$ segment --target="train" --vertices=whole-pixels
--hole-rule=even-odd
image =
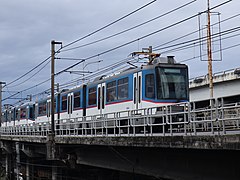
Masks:
[[[166,57],[155,57],[152,62],[138,67],[130,67],[120,72],[113,73],[105,76],[98,77],[91,81],[67,90],[62,91],[56,94],[54,98],[55,108],[55,120],[64,119],[66,120],[80,117],[97,116],[102,117],[106,114],[122,111],[138,110],[144,108],[159,106],[163,104],[171,104],[189,101],[189,90],[188,67],[186,64],[176,63],[173,56]],[[30,102],[17,106],[10,107],[3,110],[1,118],[2,119],[1,124],[2,127],[13,126],[34,126],[35,124],[42,125],[47,123],[51,123],[51,96],[43,99]]]

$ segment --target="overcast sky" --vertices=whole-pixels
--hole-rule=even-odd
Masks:
[[[22,76],[50,56],[50,44],[51,40],[61,41],[64,46],[101,28],[110,23],[151,2],[151,0],[113,0],[111,1],[101,0],[0,0],[0,81],[6,82],[7,84]],[[100,70],[104,67],[120,61],[128,57],[129,54],[135,51],[140,51],[144,48],[150,46],[156,47],[165,47],[199,38],[199,33],[197,32],[188,36],[184,35],[197,31],[199,28],[199,23],[201,28],[206,26],[206,14],[202,14],[200,18],[196,17],[168,28],[167,27],[206,10],[207,6],[207,0],[197,0],[189,5],[146,24],[127,32],[104,41],[80,48],[59,53],[56,57],[63,58],[73,58],[84,59],[101,53],[113,48],[132,41],[134,42],[115,50],[90,59],[70,70],[83,70],[83,65],[85,71],[95,71]],[[232,1],[213,10],[211,22],[215,25],[218,21],[217,12],[221,13],[220,19],[223,21],[220,25],[222,32],[228,32],[221,36],[222,42],[217,35],[213,44],[213,51],[218,51],[222,43],[222,49],[227,49],[222,51],[222,61],[213,62],[213,71],[217,72],[239,67],[240,48],[239,44],[240,40],[238,28],[233,31],[228,30],[239,27],[240,18],[239,14],[240,0],[232,0]],[[157,1],[133,14],[110,26],[74,44],[65,48],[65,50],[71,48],[95,41],[120,32],[140,24],[170,11],[187,3],[191,2],[191,0],[157,0]],[[178,63],[184,61],[188,64],[190,77],[194,77],[207,74],[207,62],[195,57],[198,57],[200,52],[199,43],[191,44],[192,47],[179,51],[167,51],[177,46],[167,49],[160,49],[155,51],[163,56],[174,55]],[[9,97],[16,92],[23,90],[36,85],[50,78],[50,65],[44,63],[42,66],[15,82],[11,84],[3,89],[3,98]],[[50,87],[50,80],[47,83],[37,86],[14,97],[19,98],[24,97],[28,94],[36,94],[44,91]],[[63,84],[77,78],[81,78],[81,75],[67,73],[63,73],[56,78],[56,82]],[[56,62],[56,73],[80,61],[58,59]],[[226,1],[224,0],[211,0],[211,8]],[[216,25],[212,27],[212,33],[217,34],[220,27]],[[218,52],[213,54],[213,60],[220,60],[220,53]],[[206,48],[204,45],[200,48],[203,56],[206,52]],[[3,104],[12,103],[17,100],[3,101]],[[167,43],[182,36],[186,36],[169,44]],[[201,37],[205,35],[207,31],[201,30]],[[150,34],[159,30],[159,33]],[[207,60],[206,56],[201,59]],[[141,38],[137,41],[133,41],[139,38]],[[228,48],[235,45],[235,47]],[[142,38],[147,35],[148,37]]]

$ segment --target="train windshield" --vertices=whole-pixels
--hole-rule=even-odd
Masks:
[[[157,80],[157,98],[160,99],[171,99],[184,100],[188,100],[188,72],[186,67],[178,68],[180,67],[158,67],[156,68]]]

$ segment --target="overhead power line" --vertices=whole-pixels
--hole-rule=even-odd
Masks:
[[[118,19],[100,28],[95,31],[88,34],[70,43],[62,47],[62,49],[63,49],[76,43],[94,34],[95,34],[100,31],[107,28],[108,27],[120,21],[133,14],[139,11],[148,6],[157,1],[158,0],[154,0],[137,9]]]
[[[131,15],[137,12],[153,3],[157,1],[158,0],[154,0],[137,9],[118,19],[97,30],[87,35],[72,42],[62,47],[57,51],[55,52],[58,53],[60,52],[60,49],[65,48],[71,45],[76,43],[81,40],[86,38],[104,29],[114,24]],[[8,86],[18,81],[29,74],[30,73],[36,69],[52,57],[50,56],[48,57],[36,66],[24,74],[12,81],[8,83],[4,86],[2,87]],[[36,72],[35,76],[37,74]],[[29,78],[30,79],[33,77]],[[39,70],[38,72],[40,72]],[[26,82],[25,80],[24,82]]]
[[[96,55],[91,56],[85,59],[83,59],[83,61],[96,57],[100,55],[105,54],[120,48],[130,44],[139,40],[142,39],[146,38],[162,31],[177,25],[189,20],[197,16],[198,14],[192,16],[177,22],[178,23],[175,23],[159,30],[153,32],[141,37],[134,40],[130,41],[126,43],[113,48],[100,53]],[[15,82],[20,79],[27,74],[31,72],[37,67],[41,64],[48,60],[50,57],[44,60],[44,61],[34,68],[27,73],[26,73],[22,76],[19,78],[15,80]],[[79,62],[72,65],[73,66],[68,67],[65,69],[57,73],[56,75],[58,75],[71,68],[77,65],[82,62]],[[222,3],[211,8],[210,10],[212,10],[221,6],[232,1],[233,0],[229,0]],[[19,92],[21,92],[26,91],[33,88],[38,86],[44,83],[49,81],[49,79],[39,84],[24,90]],[[71,45],[73,44],[77,42],[74,41],[74,43],[72,41],[72,44],[71,43],[61,48],[64,48]],[[202,13],[206,12],[208,10],[201,12]],[[156,2],[154,1],[153,1],[151,2]],[[14,81],[10,82],[13,83],[13,82]],[[9,82],[8,86],[10,84]],[[79,38],[78,40],[80,41]],[[57,53],[59,52],[58,50]]]
[[[216,53],[220,51],[224,51],[230,49],[240,46],[240,43],[234,45],[232,45],[224,48],[220,50],[213,51],[212,53]],[[208,54],[202,54],[204,55],[195,56],[191,58],[179,61],[180,62],[185,62],[193,60],[197,58],[200,58],[201,56],[205,56]]]
[[[91,56],[85,59],[85,61],[99,56],[113,51],[115,50],[123,47],[138,41],[142,39],[144,39],[148,37],[156,34],[162,31],[170,28],[187,21],[196,17],[201,13],[204,13],[208,11],[209,10],[206,10],[199,13],[184,19],[177,22],[168,26],[153,32],[138,38],[123,44],[110,49],[102,52],[98,54]],[[78,62],[62,70],[55,74],[58,75],[76,66],[82,62]],[[228,0],[209,9],[212,10],[219,7],[232,1],[233,0]]]
[[[8,88],[16,87],[23,84],[34,77],[36,75],[46,67],[50,62],[50,60],[48,60],[48,62],[41,68],[35,73],[30,77],[23,81],[18,84],[14,85],[15,86],[11,86]]]
[[[199,30],[195,30],[197,31],[194,31],[179,37],[172,40],[164,43],[160,45],[153,47],[153,50],[155,50],[163,46],[179,40],[187,37],[188,36],[192,35],[196,33],[199,33]],[[222,23],[228,21],[237,17],[240,16],[240,12],[239,14],[235,15],[232,16],[220,21],[220,22],[215,23],[210,26],[212,26],[219,25],[217,24]],[[202,28],[200,30],[206,29],[206,27]]]
[[[178,47],[168,50],[161,52],[161,54],[165,54],[171,52],[175,52],[179,51],[184,50],[195,47],[201,40],[200,40],[196,42],[193,42],[190,44],[183,45],[179,47]],[[225,37],[224,37],[220,40],[225,40],[231,38],[236,37],[240,35],[240,33],[237,34]],[[240,29],[236,30],[232,32],[231,31],[223,34],[219,33],[214,35],[216,36],[220,34],[222,35],[220,36],[223,36],[236,32],[240,31]],[[219,41],[219,39],[215,39],[215,37],[211,38],[213,39],[212,43],[213,42]],[[202,44],[206,44],[206,38],[204,39],[205,43]],[[200,47],[200,44],[199,45]]]
[[[192,43],[190,44],[195,43],[197,43],[202,40],[206,40],[207,38],[207,36],[201,38],[197,38],[183,42],[172,45],[166,46],[167,47],[157,48],[158,49],[154,48],[156,51],[161,50],[167,49],[182,45]],[[212,38],[214,38],[220,35],[223,36],[227,34],[235,32],[240,30],[240,26],[239,26],[223,31],[213,34],[212,33]]]
[[[8,86],[16,82],[24,77],[36,69],[52,57],[50,56],[48,57],[36,66],[21,76],[12,81],[8,83],[4,86],[2,87]]]
[[[165,16],[178,10],[191,4],[196,1],[198,0],[194,0],[192,1],[191,1],[178,7],[171,10],[163,14],[149,20],[132,27],[119,32],[109,36],[103,38],[92,42],[88,43],[82,45],[67,49],[63,50],[60,51],[63,52],[64,52],[80,48],[88,46],[96,43],[101,42],[103,41],[114,37],[127,32],[142,26],[158,19]]]

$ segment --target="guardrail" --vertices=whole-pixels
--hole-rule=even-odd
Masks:
[[[55,128],[56,136],[80,136],[78,137],[87,136],[165,136],[185,136],[189,135],[193,136],[200,135],[222,135],[231,133],[240,134],[240,106],[238,103],[227,105],[217,106],[195,109],[194,103],[179,103],[179,104],[159,106],[150,108],[117,112],[100,115],[62,119],[56,120]],[[47,136],[51,131],[51,124],[48,122],[44,123],[35,123],[28,125],[23,125],[8,127],[1,127],[0,130],[1,135],[14,136]]]

